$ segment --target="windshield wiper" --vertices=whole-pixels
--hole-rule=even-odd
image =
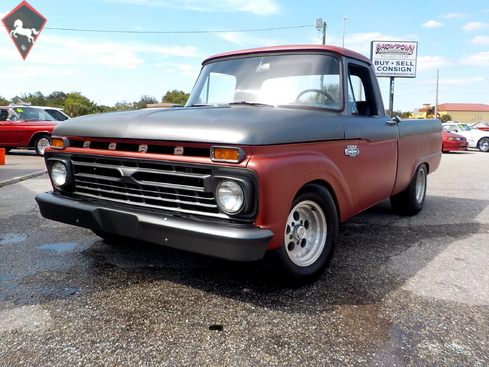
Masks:
[[[217,106],[213,104],[193,104],[186,107],[198,107],[213,106]]]
[[[229,105],[243,105],[258,106],[275,107],[277,106],[263,103],[246,101],[237,101],[235,102],[230,102]]]

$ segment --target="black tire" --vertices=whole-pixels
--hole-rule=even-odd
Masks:
[[[477,146],[477,148],[482,152],[488,152],[489,150],[489,138],[482,138],[478,141]]]
[[[390,197],[390,202],[394,211],[401,215],[412,216],[420,212],[423,208],[426,196],[427,180],[428,171],[426,164],[421,164],[416,170],[414,175],[408,187],[403,191]]]
[[[38,155],[42,156],[44,155],[44,151],[46,147],[50,146],[51,142],[50,136],[46,134],[41,134],[35,138],[34,146],[35,150]]]
[[[275,280],[282,285],[291,288],[302,286],[317,280],[325,270],[332,258],[335,238],[338,232],[338,217],[335,203],[329,191],[319,184],[308,184],[302,188],[293,202],[284,231],[283,245],[277,249],[268,251],[264,258],[265,266]]]

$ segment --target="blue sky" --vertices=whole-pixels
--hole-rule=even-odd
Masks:
[[[17,95],[39,91],[46,95],[55,91],[80,92],[95,103],[112,106],[117,102],[131,102],[139,100],[142,95],[151,95],[160,100],[167,91],[175,89],[190,92],[204,58],[214,54],[241,49],[265,46],[293,44],[320,44],[323,36],[315,29],[315,20],[321,17],[327,24],[326,44],[342,46],[344,25],[344,46],[370,57],[370,42],[374,40],[403,41],[418,41],[417,78],[395,78],[394,110],[411,111],[427,103],[434,104],[436,99],[437,70],[439,70],[438,103],[489,103],[489,2],[477,0],[443,0],[396,2],[389,0],[345,0],[341,1],[311,0],[172,0],[28,0],[29,4],[48,20],[25,62],[22,58],[4,27],[0,27],[0,96],[9,99]],[[19,5],[22,0],[2,0],[0,4],[0,19]],[[388,107],[388,78],[380,78],[384,104]],[[122,31],[120,32],[95,32],[86,30]],[[162,33],[123,33],[133,31]]]

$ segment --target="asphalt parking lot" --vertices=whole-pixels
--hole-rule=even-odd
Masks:
[[[42,219],[33,198],[37,194],[51,189],[46,173],[0,187],[0,366],[390,366],[488,366],[489,362],[489,196],[487,181],[489,154],[472,151],[446,154],[438,171],[429,176],[427,201],[422,212],[414,217],[401,217],[392,213],[387,200],[341,224],[335,257],[330,267],[317,283],[298,289],[281,289],[269,283],[259,263],[235,263],[141,243],[128,242],[110,245],[87,230]]]

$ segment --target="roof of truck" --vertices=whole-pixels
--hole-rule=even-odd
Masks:
[[[278,46],[258,48],[248,49],[235,51],[231,52],[223,53],[211,56],[204,60],[203,64],[215,59],[227,57],[232,56],[253,54],[256,53],[267,53],[293,51],[327,51],[336,53],[346,57],[348,57],[360,60],[369,64],[371,64],[371,60],[363,55],[351,50],[339,47],[326,45],[287,45],[285,46]]]

